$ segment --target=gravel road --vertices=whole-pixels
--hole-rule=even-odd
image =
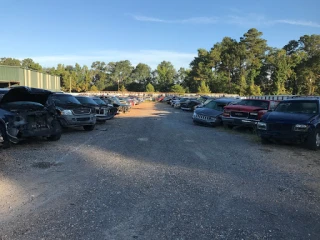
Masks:
[[[105,124],[99,124],[94,131],[90,132],[75,129],[66,131],[59,142],[48,142],[44,140],[36,140],[18,144],[9,149],[0,150],[0,239],[140,239],[314,239],[320,239],[320,152],[313,152],[298,146],[280,145],[261,145],[257,137],[245,132],[198,126],[193,125],[191,118],[192,113],[170,108],[170,105],[159,103],[144,103],[133,108],[130,113],[118,116]]]

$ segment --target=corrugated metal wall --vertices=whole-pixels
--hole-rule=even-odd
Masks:
[[[53,91],[61,91],[60,81],[60,77],[29,70],[18,67],[10,66],[6,66],[0,65],[0,83],[5,83],[7,82],[13,84],[16,82],[21,86],[26,86],[30,87],[41,88]]]

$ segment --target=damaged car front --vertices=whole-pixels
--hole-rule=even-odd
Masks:
[[[0,139],[5,147],[9,146],[9,142],[16,143],[30,137],[45,137],[49,140],[55,141],[60,139],[61,135],[61,128],[59,124],[54,106],[46,106],[47,101],[52,92],[42,89],[23,87],[16,87],[9,90],[3,97],[0,102],[0,119],[1,139]]]
[[[97,120],[102,121],[110,120],[111,119],[116,115],[118,110],[117,108],[110,105],[105,102],[98,97],[93,97],[92,99],[97,103],[99,107],[96,111]]]

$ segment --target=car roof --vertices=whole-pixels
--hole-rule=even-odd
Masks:
[[[319,101],[319,97],[297,97],[293,98],[289,98],[281,101]]]
[[[220,98],[216,99],[212,99],[215,101],[220,102],[234,102],[239,101],[239,99],[231,98]]]

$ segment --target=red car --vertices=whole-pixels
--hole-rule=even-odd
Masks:
[[[222,116],[222,120],[224,125],[229,127],[238,126],[242,126],[255,127],[257,123],[266,112],[275,108],[280,101],[267,100],[255,99],[244,99],[234,105],[229,105],[224,107],[224,111]]]

